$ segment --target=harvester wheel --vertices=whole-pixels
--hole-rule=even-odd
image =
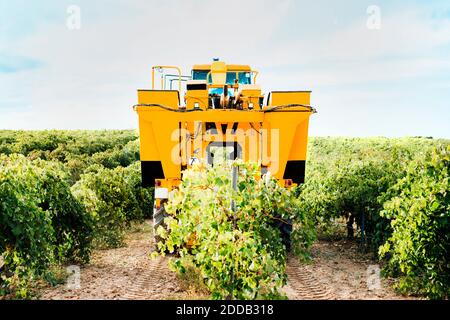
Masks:
[[[286,252],[289,252],[291,249],[291,235],[293,228],[292,224],[292,220],[288,219],[287,223],[281,223],[280,229],[282,238],[282,241],[286,248]]]
[[[275,221],[274,226],[278,228],[280,230],[282,242],[286,249],[286,252],[289,252],[291,249],[291,235],[293,228],[291,219],[278,219],[276,220]],[[278,216],[277,218],[282,218]]]

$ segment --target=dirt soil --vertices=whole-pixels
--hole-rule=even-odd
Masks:
[[[80,268],[80,288],[68,288],[66,284],[43,288],[38,297],[45,300],[58,299],[70,300],[85,299],[117,299],[121,300],[134,299],[144,300],[171,299],[208,299],[207,294],[196,291],[194,287],[186,285],[186,281],[179,280],[174,272],[170,271],[167,265],[169,258],[165,257],[154,260],[148,257],[152,249],[152,237],[150,221],[135,229],[126,237],[126,246],[121,248],[105,250],[97,250],[93,252],[91,263]],[[284,290],[289,299],[406,299],[393,291],[390,286],[393,282],[382,278],[378,286],[377,278],[367,273],[367,269],[371,264],[376,270],[376,263],[359,253],[355,244],[344,242],[331,242],[319,241],[312,248],[312,262],[306,264],[298,262],[294,257],[290,256],[287,264],[288,283]],[[370,291],[367,278],[374,289]]]
[[[389,300],[412,299],[398,294],[391,288],[395,280],[379,277],[380,266],[372,260],[370,254],[363,254],[355,242],[343,241],[317,241],[312,248],[312,261],[308,263],[299,263],[294,257],[290,256],[287,265],[288,283],[284,290],[289,299],[293,300],[304,299],[354,300]]]
[[[92,255],[90,264],[80,268],[80,288],[69,289],[67,285],[61,285],[44,289],[39,296],[39,299],[75,300],[82,299],[96,300],[100,299],[117,300],[139,300],[182,299],[186,298],[186,289],[181,287],[174,272],[170,271],[167,266],[168,258],[158,258],[153,261],[150,257],[152,243],[151,222],[148,221],[128,235],[125,241],[126,246],[120,248],[105,250],[95,250]]]

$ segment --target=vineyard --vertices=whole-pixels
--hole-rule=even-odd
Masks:
[[[200,163],[185,171],[182,183],[166,207],[169,216],[165,221],[166,227],[155,230],[160,241],[146,260],[166,258],[174,275],[182,279],[197,274],[200,290],[213,299],[286,299],[284,288],[290,276],[287,260],[306,266],[312,258],[311,249],[318,238],[332,242],[343,237],[359,246],[359,250],[370,254],[373,262],[381,264],[383,276],[395,279],[393,286],[401,294],[437,299],[448,298],[450,291],[450,141],[427,138],[309,138],[306,184],[290,189],[283,188],[267,175],[261,178],[256,164],[237,162],[211,167]],[[138,135],[133,131],[0,131],[0,298],[37,298],[36,284],[44,282],[54,287],[65,281],[64,266],[72,264],[88,265],[98,249],[124,248],[127,232],[134,225],[153,218],[153,189],[141,187]],[[285,219],[294,222],[289,246],[278,223]],[[231,173],[234,166],[238,172],[236,189],[232,188]]]

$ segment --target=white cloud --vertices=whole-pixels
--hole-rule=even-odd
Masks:
[[[311,83],[322,85],[332,85],[379,81],[388,81],[399,79],[423,76],[446,70],[450,71],[450,61],[447,56],[439,57],[438,52],[441,46],[450,46],[450,19],[433,21],[425,17],[419,11],[406,11],[383,15],[381,30],[371,30],[367,29],[364,15],[345,28],[332,31],[330,34],[320,35],[315,34],[307,39],[303,39],[296,41],[287,41],[272,51],[273,59],[265,60],[261,56],[258,62],[265,68],[270,68],[286,66],[297,66],[296,70],[302,70],[292,73],[310,79]]]
[[[55,24],[45,23],[31,36],[14,45],[17,53],[32,56],[43,63],[45,67],[22,75],[14,84],[29,84],[29,91],[21,93],[30,98],[35,108],[34,114],[23,115],[4,113],[0,125],[9,127],[23,124],[31,128],[63,127],[67,128],[130,127],[138,125],[131,107],[136,101],[136,89],[150,86],[150,66],[156,64],[175,64],[183,66],[186,71],[192,64],[207,62],[216,56],[240,62],[240,52],[249,57],[255,44],[265,40],[280,22],[289,5],[289,1],[252,1],[241,2],[234,0],[225,2],[219,1],[209,1],[207,6],[204,2],[194,1],[169,2],[151,1],[118,2],[117,8],[94,9],[94,5],[89,4],[81,5],[81,30],[67,30],[65,23]],[[120,14],[121,5],[128,11],[126,17]],[[97,10],[106,12],[97,16],[89,16]],[[230,14],[229,8],[240,8],[234,14]],[[14,121],[4,120],[14,116]],[[107,15],[109,9],[113,14]]]
[[[182,66],[187,72],[193,63],[204,63],[217,56],[228,62],[251,64],[261,72],[259,78],[266,91],[278,89],[313,89],[313,102],[322,106],[318,128],[311,127],[313,132],[324,134],[356,134],[366,132],[383,134],[380,126],[368,128],[371,119],[383,119],[375,104],[388,105],[390,100],[405,96],[407,92],[392,92],[389,84],[432,76],[434,73],[450,71],[450,62],[447,58],[438,54],[439,47],[450,45],[450,19],[431,20],[416,10],[390,12],[382,7],[382,26],[380,30],[367,30],[366,25],[367,14],[363,9],[360,16],[349,16],[344,26],[339,21],[347,17],[335,17],[327,30],[304,9],[298,19],[308,18],[302,30],[290,30],[286,25],[292,17],[293,7],[303,7],[290,1],[208,1],[206,6],[202,1],[116,1],[110,4],[80,0],[81,16],[81,30],[75,31],[67,30],[65,21],[40,23],[38,29],[30,36],[8,45],[17,55],[30,56],[44,64],[42,68],[7,76],[0,74],[0,85],[3,89],[0,107],[8,102],[32,104],[33,108],[24,112],[3,110],[0,119],[0,127],[18,128],[124,128],[137,126],[137,118],[130,108],[137,100],[136,89],[150,86],[150,66],[156,64],[173,64]],[[336,118],[355,122],[354,126],[331,125]],[[354,111],[352,118],[342,118],[342,107]],[[385,84],[384,88],[372,89],[372,83]],[[443,86],[438,82],[433,84],[437,89]],[[65,9],[60,11],[63,17],[67,16]],[[358,85],[358,89],[351,89],[351,85]]]

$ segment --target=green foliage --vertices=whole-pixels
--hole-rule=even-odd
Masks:
[[[148,216],[152,201],[150,191],[140,187],[140,171],[139,162],[126,168],[120,167],[113,169],[108,169],[98,164],[90,167],[81,175],[81,179],[71,188],[74,195],[85,207],[95,220],[94,237],[94,242],[97,247],[116,247],[122,245],[123,235],[124,230],[132,220],[141,220],[146,216]]]
[[[241,164],[238,193],[230,191],[230,173],[224,162],[202,172],[196,168],[187,171],[180,189],[166,209],[179,219],[169,219],[170,235],[160,231],[167,241],[160,249],[178,250],[183,257],[173,265],[179,272],[194,266],[215,299],[232,296],[240,298],[264,298],[279,297],[278,290],[285,280],[284,270],[285,254],[276,225],[277,219],[294,219],[294,230],[291,236],[294,253],[308,259],[308,249],[316,237],[314,228],[331,230],[337,221],[353,220],[360,229],[363,219],[367,243],[370,249],[381,254],[388,262],[386,272],[399,277],[398,290],[425,295],[432,298],[448,297],[449,261],[448,149],[449,141],[424,138],[310,138],[306,184],[290,192],[270,181],[267,186],[259,180],[256,168],[247,164]],[[152,217],[153,190],[140,187],[139,139],[133,130],[67,131],[48,130],[44,131],[0,131],[0,294],[15,292],[18,297],[28,297],[27,285],[35,278],[54,279],[54,265],[71,262],[88,262],[92,240],[96,246],[108,247],[121,245],[123,232],[130,222]],[[238,210],[235,215],[229,210],[232,198]]]
[[[400,277],[397,287],[401,292],[420,294],[432,298],[446,298],[449,294],[450,273],[448,257],[450,245],[449,219],[448,140],[438,140],[419,138],[396,139],[374,138],[368,139],[350,138],[312,138],[310,144],[306,183],[300,187],[300,211],[312,214],[319,229],[326,229],[336,221],[351,217],[360,228],[364,216],[364,227],[369,248],[389,261],[385,273]]]
[[[0,154],[6,154],[19,153],[25,155],[31,160],[40,159],[61,162],[65,164],[70,173],[70,184],[74,184],[78,180],[85,169],[94,164],[100,164],[108,168],[114,168],[118,166],[126,167],[139,159],[139,141],[135,132],[131,130],[73,131],[56,130],[36,131],[9,131],[5,130],[0,132]]]
[[[100,164],[107,168],[113,169],[119,166],[126,167],[134,163],[139,160],[139,140],[131,141],[124,146],[118,146],[103,152],[95,153],[92,158],[92,162]]]
[[[3,258],[5,264],[0,273],[4,288],[9,287],[14,282],[16,286],[16,293],[21,296],[27,296],[26,286],[27,280],[36,276],[52,277],[47,268],[53,263],[78,262],[87,262],[89,258],[92,224],[90,217],[85,211],[82,205],[72,196],[63,167],[57,163],[40,160],[29,161],[24,156],[18,155],[5,156],[0,154],[0,254]]]
[[[139,209],[138,210],[139,214],[135,217],[129,215],[128,220],[136,219],[140,220],[143,218],[153,218],[154,187],[142,188],[141,165],[139,161],[135,161],[134,163],[128,166],[124,170],[126,175],[128,175],[127,180],[128,185],[131,191],[136,199]]]
[[[34,278],[44,278],[54,284],[56,265],[67,263],[84,263],[88,261],[92,242],[99,246],[118,245],[121,241],[121,233],[133,219],[140,220],[144,217],[151,217],[152,205],[152,189],[145,189],[140,186],[139,141],[135,132],[131,130],[75,131],[0,131],[0,201],[0,295],[14,291],[18,297],[27,297],[30,293],[27,288]],[[76,187],[72,187],[84,174],[88,176]],[[106,244],[104,236],[113,243]],[[103,167],[117,169],[109,171]]]
[[[418,294],[423,294],[431,298],[448,298],[450,293],[450,181],[449,177],[450,167],[450,147],[438,149],[425,157],[413,161],[407,168],[406,175],[390,188],[385,198],[389,198],[384,204],[381,215],[390,220],[393,231],[392,235],[379,251],[381,257],[387,256],[389,260],[387,271],[394,275],[400,275],[400,280],[397,286],[399,290],[406,293],[411,292]]]
[[[364,222],[365,241],[373,251],[377,251],[378,246],[384,243],[389,236],[391,231],[389,221],[378,214],[382,209],[382,203],[379,199],[403,174],[404,169],[412,159],[443,142],[435,140],[419,138],[411,139],[397,139],[375,138],[366,139],[356,138],[313,138],[310,144],[306,179],[306,183],[300,187],[300,210],[313,216],[317,225],[327,225],[340,218],[354,219],[356,225],[360,227]]]
[[[201,164],[184,171],[182,183],[167,205],[166,210],[171,216],[165,220],[168,227],[168,233],[161,227],[156,231],[165,241],[158,244],[162,254],[167,250],[171,252],[178,249],[181,259],[174,260],[171,266],[181,273],[185,273],[186,267],[194,264],[210,291],[213,299],[235,298],[242,299],[282,298],[278,290],[286,283],[285,266],[286,257],[279,230],[274,226],[275,219],[298,218],[296,207],[296,200],[288,190],[279,186],[276,181],[267,179],[267,183],[258,178],[260,174],[257,165],[239,162],[217,164],[213,167]],[[231,188],[231,166],[239,166],[237,192]],[[231,210],[232,200],[235,204],[236,210]]]
[[[74,131],[56,130],[34,131],[5,131],[0,131],[0,150],[7,154],[14,153],[19,153],[25,155],[32,153],[46,160],[55,160],[64,161],[66,155],[71,154],[83,155],[82,154],[92,155],[99,152],[103,152],[109,149],[116,147],[124,146],[129,142],[137,139],[136,133],[130,130],[109,130],[87,131],[78,130]]]
[[[302,188],[300,206],[301,211],[307,213],[314,215],[317,223],[324,223],[329,224],[334,220],[342,216],[347,217],[352,216],[358,226],[361,226],[364,217],[365,233],[369,240],[371,245],[376,246],[382,243],[385,232],[377,233],[384,228],[378,214],[381,209],[377,197],[387,190],[390,185],[395,183],[398,170],[388,162],[371,161],[356,163],[349,161],[338,162],[331,169],[326,176],[321,176],[315,177],[308,181]]]
[[[73,184],[80,179],[82,173],[84,173],[91,165],[98,164],[106,168],[113,169],[120,166],[125,167],[129,166],[139,160],[139,140],[134,140],[129,142],[124,146],[120,145],[102,152],[95,153],[91,156],[88,154],[73,154],[69,153],[65,154],[64,161],[66,168],[70,171],[71,177],[71,183]]]

